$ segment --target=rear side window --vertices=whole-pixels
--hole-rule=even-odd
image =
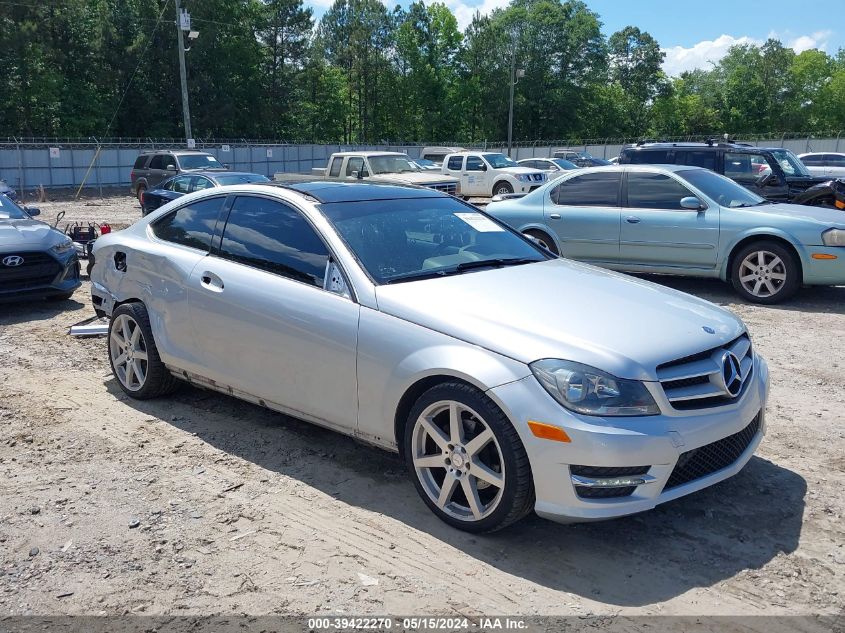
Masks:
[[[811,156],[806,156],[801,159],[805,166],[823,166],[825,163],[825,159],[829,160],[829,157],[822,155],[815,155]]]
[[[555,204],[570,206],[618,206],[618,197],[621,178],[621,172],[603,172],[586,174],[567,179],[551,191],[551,199]]]
[[[339,176],[342,164],[342,158],[335,158],[332,162],[329,174],[331,177],[335,177]]]
[[[682,152],[678,152],[678,164],[701,167],[714,171],[716,170],[716,161],[717,157],[716,152],[710,151],[686,151]]]
[[[423,158],[431,161],[441,166],[445,158],[445,154],[423,154]]]
[[[219,213],[226,197],[221,196],[200,201],[180,208],[153,223],[151,227],[155,236],[166,241],[202,250],[208,251],[211,243]]]
[[[672,150],[641,150],[637,151],[633,151],[628,154],[630,164],[675,164],[674,153]]]
[[[628,207],[635,208],[675,210],[681,209],[680,200],[693,194],[682,185],[670,177],[664,174],[628,172],[627,191]]]
[[[158,169],[160,170],[165,169],[165,160],[171,158],[168,156],[159,154],[153,156],[151,160],[149,165],[149,169]]]
[[[294,209],[280,202],[261,197],[241,196],[235,200],[223,233],[220,253],[221,257],[314,286],[322,288],[329,254],[324,244],[309,223]]]
[[[458,171],[462,169],[463,160],[463,156],[453,156],[449,158],[447,166],[448,169]]]
[[[724,159],[725,162],[724,175],[735,180],[742,182],[755,182],[763,172],[770,168],[764,155],[760,154],[726,152]]]
[[[149,156],[145,155],[139,155],[136,159],[132,169],[143,169]]]

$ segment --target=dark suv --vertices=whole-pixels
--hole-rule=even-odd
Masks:
[[[203,152],[191,150],[157,150],[143,152],[137,157],[130,175],[131,179],[131,190],[133,195],[137,196],[143,207],[143,195],[146,190],[151,189],[164,180],[182,172],[203,171],[227,171],[227,167],[219,162],[213,155]]]
[[[768,200],[845,209],[845,181],[813,176],[799,159],[789,150],[782,148],[762,148],[734,142],[719,143],[709,142],[705,143],[643,143],[622,149],[618,164],[664,164],[697,166],[706,168],[728,177]]]

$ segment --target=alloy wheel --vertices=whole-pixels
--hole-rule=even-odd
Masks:
[[[765,298],[772,297],[780,291],[787,279],[787,268],[783,260],[777,254],[764,250],[750,252],[741,263],[739,267],[739,279],[742,286],[748,293],[756,297]]]
[[[499,444],[492,430],[479,414],[464,404],[452,400],[435,402],[426,408],[415,421],[411,446],[414,469],[425,492],[438,508],[451,517],[463,521],[478,521],[490,515],[499,506],[505,486],[504,462]]]
[[[143,388],[147,378],[148,368],[148,356],[146,343],[140,325],[130,316],[126,314],[120,314],[114,320],[111,327],[109,339],[109,347],[110,355],[115,374],[125,388],[131,391],[137,391]]]

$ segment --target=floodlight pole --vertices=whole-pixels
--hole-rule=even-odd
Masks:
[[[508,129],[508,156],[510,157],[512,150],[512,140],[513,118],[514,99],[515,79],[515,60],[516,46],[514,41],[512,55],[510,73],[510,99],[509,106]]]
[[[186,142],[193,138],[192,134],[190,116],[186,69],[184,41],[181,19],[180,0],[175,0],[177,32],[181,89],[184,126]]]

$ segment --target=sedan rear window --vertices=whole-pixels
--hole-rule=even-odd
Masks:
[[[617,171],[609,172],[595,172],[569,178],[553,189],[550,195],[553,202],[558,205],[575,206],[618,206],[618,196],[621,179],[621,172]]]

